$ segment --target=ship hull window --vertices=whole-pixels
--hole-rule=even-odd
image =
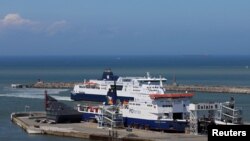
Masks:
[[[173,113],[173,119],[183,119],[182,113]]]
[[[116,90],[117,90],[121,91],[123,87],[122,85],[116,85]],[[114,85],[111,85],[111,89],[114,89]]]

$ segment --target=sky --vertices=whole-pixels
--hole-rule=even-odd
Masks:
[[[27,56],[46,55],[250,55],[250,0],[242,0],[238,1],[234,0],[0,0],[0,56],[11,55]]]

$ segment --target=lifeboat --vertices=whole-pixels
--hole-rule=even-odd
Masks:
[[[168,98],[185,98],[192,97],[195,95],[192,93],[172,93],[168,94],[151,94],[149,95],[151,99],[155,99]]]

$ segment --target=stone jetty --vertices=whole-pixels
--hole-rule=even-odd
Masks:
[[[31,85],[30,87],[33,88],[51,88],[49,89],[57,88],[68,89],[72,89],[76,83],[77,84],[82,83],[80,82],[47,82],[39,81],[37,82],[36,83]]]
[[[233,93],[246,94],[250,94],[250,87],[245,87],[227,86],[214,86],[196,85],[165,85],[164,88],[168,91],[183,91],[194,92],[198,92],[217,93]],[[35,83],[29,86],[29,87],[34,88],[42,88],[51,89],[56,88],[69,89],[73,89],[73,88],[75,84],[84,83],[82,82],[47,82],[39,81]]]
[[[224,86],[211,86],[195,85],[169,85],[165,86],[165,89],[169,91],[183,91],[194,92],[198,92],[215,93],[233,93],[246,94],[250,94],[250,87],[240,87]]]

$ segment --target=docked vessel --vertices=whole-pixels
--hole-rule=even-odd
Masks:
[[[79,100],[90,101],[102,102],[106,101],[106,99],[107,93],[110,88],[114,87],[114,81],[116,81],[117,97],[121,102],[130,100],[134,100],[139,93],[139,95],[150,94],[163,94],[165,90],[163,89],[162,84],[167,79],[165,78],[161,78],[151,77],[149,73],[147,73],[147,76],[143,77],[119,77],[114,75],[112,71],[110,69],[106,70],[105,70],[100,80],[93,80],[85,81],[84,83],[75,85],[73,90],[71,93],[71,99],[75,101],[81,101]]]
[[[86,106],[82,106],[78,105],[78,111],[83,113],[82,118],[84,121],[95,120],[102,126],[109,125],[117,127],[121,125],[121,123],[126,127],[140,128],[152,130],[169,131],[180,132],[184,132],[188,124],[189,112],[188,110],[190,98],[194,95],[191,93],[181,93],[175,94],[177,93],[167,94],[156,94],[144,95],[143,94],[144,98],[139,99],[139,96],[137,100],[132,100],[126,103],[120,104],[116,102],[117,97],[115,89],[108,92],[108,100],[106,104],[114,104],[112,105],[104,105],[93,107]]]
[[[184,132],[188,124],[189,113],[188,109],[189,105],[189,99],[194,95],[190,93],[175,93],[171,94],[149,94],[150,100],[144,101],[131,101],[121,109],[122,114],[124,118],[124,121],[125,125],[138,128],[143,128],[154,130],[167,131]]]

